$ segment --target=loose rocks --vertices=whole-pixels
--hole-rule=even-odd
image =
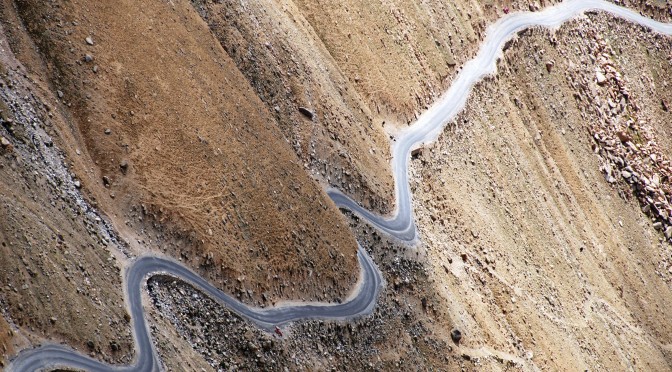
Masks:
[[[129,166],[128,162],[127,160],[123,160],[120,164],[120,168],[122,173],[125,174],[127,173]]]
[[[315,115],[315,113],[311,110],[307,108],[303,107],[299,107],[299,112],[311,120],[313,120]]]
[[[13,149],[13,147],[11,143],[4,137],[1,137],[0,135],[0,145],[2,146],[2,150],[8,151],[12,151]]]
[[[457,329],[453,329],[451,332],[451,339],[457,344],[459,344],[462,338],[462,333],[461,331]]]

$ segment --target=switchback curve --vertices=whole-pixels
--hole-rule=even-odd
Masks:
[[[536,13],[521,12],[507,15],[489,27],[486,38],[481,47],[477,56],[466,64],[446,93],[410,127],[400,133],[392,147],[392,169],[395,182],[396,209],[392,217],[380,216],[365,209],[339,190],[329,189],[328,194],[338,207],[352,211],[382,231],[402,241],[412,242],[417,239],[408,180],[408,162],[411,150],[436,139],[446,124],[462,110],[473,86],[485,76],[496,72],[496,63],[503,46],[517,31],[534,26],[557,27],[563,23],[590,10],[601,10],[666,35],[672,35],[672,25],[651,20],[633,11],[603,0],[570,0]],[[383,282],[382,276],[365,250],[359,247],[358,256],[362,270],[359,287],[355,296],[344,304],[308,304],[260,309],[249,307],[217,289],[192,271],[173,261],[152,256],[146,256],[136,259],[126,270],[126,289],[132,318],[137,357],[134,365],[117,367],[108,365],[92,359],[64,346],[56,345],[47,345],[21,352],[8,366],[7,371],[31,371],[47,368],[66,367],[97,371],[155,371],[160,369],[160,362],[150,337],[142,307],[141,292],[148,277],[157,274],[167,274],[189,282],[202,290],[211,297],[264,329],[298,320],[315,318],[344,320],[368,314],[373,310],[377,296]]]
[[[265,330],[271,331],[275,328],[296,320],[317,319],[346,320],[369,314],[374,308],[377,296],[383,285],[382,276],[368,254],[360,247],[358,253],[361,270],[357,291],[355,295],[341,304],[320,304],[282,305],[265,309],[250,307],[218,289],[194,272],[173,260],[151,256],[143,256],[134,261],[125,272],[126,294],[129,302],[136,348],[137,358],[133,365],[120,367],[111,366],[78,353],[70,348],[59,345],[47,345],[22,352],[8,367],[8,371],[33,371],[50,368],[65,367],[96,371],[159,371],[161,364],[151,339],[148,325],[144,315],[142,295],[147,278],[153,275],[166,275],[184,280],[202,291],[210,297]]]

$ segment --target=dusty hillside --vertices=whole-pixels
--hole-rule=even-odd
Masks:
[[[393,186],[389,170],[389,133],[393,133],[399,125],[410,121],[439,95],[449,84],[461,64],[473,55],[488,23],[502,14],[503,4],[464,2],[418,4],[412,1],[376,2],[265,1],[231,2],[192,1],[195,8],[208,24],[224,48],[277,119],[284,133],[301,159],[310,165],[314,176],[349,193],[366,206],[385,214],[393,208]],[[314,116],[310,120],[299,112],[298,107],[308,108]],[[508,4],[515,10],[520,4]]]
[[[672,363],[672,341],[667,310],[672,300],[672,248],[655,224],[662,221],[663,201],[647,202],[661,191],[669,199],[669,178],[662,177],[653,192],[641,185],[655,173],[664,174],[670,158],[668,139],[664,134],[672,115],[665,109],[667,77],[672,75],[672,41],[601,14],[570,23],[556,32],[537,30],[521,33],[506,52],[497,76],[478,85],[464,113],[452,123],[437,143],[421,152],[412,163],[417,213],[425,247],[417,254],[381,242],[369,229],[358,230],[360,239],[374,246],[375,258],[385,273],[388,285],[374,316],[350,326],[307,321],[293,328],[285,343],[265,334],[258,334],[228,316],[194,318],[194,307],[204,306],[214,312],[216,307],[204,299],[198,304],[177,303],[174,293],[191,293],[189,286],[154,281],[152,295],[157,307],[215,368],[263,368],[273,370],[288,364],[298,369],[337,364],[345,369],[419,369],[428,368],[506,370],[669,370]],[[458,345],[449,338],[451,329],[459,329],[463,336]],[[241,342],[220,341],[233,332]],[[298,345],[303,352],[297,353],[286,344]],[[371,343],[365,347],[360,342],[363,337]],[[304,335],[311,343],[303,346]]]
[[[319,186],[307,174],[272,117],[188,2],[90,2],[80,5],[67,2],[16,1],[16,10],[40,52],[39,61],[29,57],[30,49],[19,45],[15,48],[34,73],[42,72],[40,64],[46,65],[45,80],[54,93],[56,110],[69,119],[60,129],[75,141],[64,143],[85,189],[109,216],[136,253],[155,249],[185,260],[246,301],[273,301],[279,297],[324,299],[344,298],[356,278],[355,242],[348,232],[339,228],[343,220]]]
[[[3,355],[11,355],[12,351],[48,340],[56,342],[66,341],[71,345],[108,361],[127,362],[133,355],[133,345],[122,291],[120,267],[115,258],[123,256],[114,234],[100,216],[79,194],[74,177],[64,160],[63,153],[53,145],[54,122],[47,106],[42,104],[41,90],[31,82],[22,66],[12,56],[4,36],[0,38],[0,122],[0,210],[0,312],[9,322],[0,319],[0,346]]]
[[[672,117],[663,110],[655,86],[665,86],[672,70],[668,55],[672,49],[672,40],[645,33],[639,28],[600,15],[565,26],[551,35],[547,30],[524,32],[505,54],[498,77],[480,85],[465,110],[437,144],[426,151],[414,162],[418,213],[433,273],[448,312],[466,335],[464,345],[470,347],[489,347],[527,357],[541,369],[669,370],[672,360],[671,324],[666,311],[672,300],[671,246],[653,222],[664,221],[652,207],[638,201],[639,190],[634,174],[652,179],[644,170],[622,173],[627,167],[663,172],[671,153],[663,149],[652,165],[648,152],[657,138],[646,138],[648,126],[660,134]],[[633,138],[619,140],[617,129]],[[663,179],[660,190],[669,186],[669,179]]]
[[[485,34],[486,26],[504,14],[503,9],[508,6],[511,11],[535,9],[554,2],[500,1],[427,1],[421,2],[402,0],[375,2],[346,1],[296,0],[298,7],[323,42],[338,65],[368,105],[374,109],[378,120],[390,119],[393,125],[409,123],[447,88],[462,64],[473,56]]]
[[[395,125],[409,123],[446,89],[463,64],[474,56],[489,24],[504,15],[504,9],[534,11],[557,2],[552,0],[532,1],[491,0],[473,1],[431,1],[394,0],[378,2],[311,0],[297,0],[296,4],[319,36],[339,67],[380,120],[390,119]],[[638,9],[657,19],[669,19],[672,15],[672,6],[668,0],[651,1],[623,1],[619,3]]]
[[[385,212],[392,209],[393,183],[389,169],[389,139],[383,129],[382,122],[374,119],[377,115],[361,98],[355,88],[341,70],[297,7],[290,2],[253,1],[249,2],[225,2],[193,1],[194,7],[209,25],[213,33],[275,117],[284,134],[299,157],[311,167],[313,175],[328,185],[336,186],[358,198],[367,207]],[[301,113],[300,107],[310,111]]]
[[[389,147],[386,134],[394,133],[399,126],[411,122],[448,87],[464,62],[473,57],[489,24],[504,15],[504,10],[538,10],[554,1],[529,2],[523,1],[438,2],[392,1],[381,2],[319,1],[306,0],[267,2],[217,2],[193,0],[194,7],[208,24],[226,51],[277,119],[284,133],[301,159],[310,165],[314,176],[351,194],[362,203],[383,213],[389,212],[393,205],[388,165]],[[656,19],[670,19],[672,7],[664,1],[650,2],[632,2],[626,4]],[[314,118],[308,121],[299,111],[300,106],[312,111]]]
[[[672,138],[672,42],[603,15],[593,15],[551,33],[541,30],[521,33],[507,50],[498,75],[478,86],[465,111],[434,145],[414,157],[412,176],[417,215],[423,242],[416,250],[386,240],[353,215],[344,218],[323,193],[323,186],[335,185],[376,211],[392,210],[392,182],[388,167],[390,134],[411,121],[448,87],[463,63],[474,55],[489,23],[503,15],[504,8],[534,10],[552,2],[504,1],[244,1],[157,0],[83,1],[0,0],[0,314],[0,352],[4,355],[47,341],[63,342],[99,359],[126,364],[133,356],[120,270],[138,254],[152,252],[180,259],[246,303],[267,306],[281,299],[341,300],[349,293],[357,275],[353,230],[384,273],[387,283],[373,316],[346,323],[309,321],[284,329],[283,337],[259,331],[185,284],[159,277],[150,281],[147,301],[152,332],[167,369],[328,369],[336,365],[352,370],[441,369],[512,369],[669,370],[672,365],[672,330],[666,311],[672,303],[672,218]],[[672,19],[670,1],[625,2],[655,19]],[[459,328],[463,338],[450,337]]]

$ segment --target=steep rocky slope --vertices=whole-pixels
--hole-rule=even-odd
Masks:
[[[333,185],[354,195],[368,207],[386,212],[392,208],[393,183],[389,169],[389,140],[380,122],[373,119],[376,115],[361,97],[315,33],[298,8],[289,2],[254,1],[250,2],[223,2],[193,1],[194,5],[227,52],[278,121],[279,126],[299,157],[310,166],[313,175],[326,184]]]
[[[660,148],[656,162],[648,155],[656,140],[667,141],[655,135],[672,116],[663,110],[656,86],[665,87],[672,72],[669,56],[672,41],[603,15],[594,16],[563,26],[559,31],[535,30],[522,33],[504,54],[497,77],[480,84],[465,110],[440,139],[414,162],[419,223],[429,251],[429,262],[446,307],[466,335],[464,345],[491,347],[528,357],[541,369],[623,369],[666,370],[670,368],[670,326],[665,310],[672,300],[671,278],[672,250],[666,236],[655,228],[663,219],[646,200],[659,192],[647,192],[634,178],[637,171],[641,179],[653,176],[638,170],[627,175],[620,170],[637,166],[661,173],[669,164],[670,153]]]
[[[1,71],[2,111],[1,219],[0,304],[13,332],[2,329],[2,350],[20,349],[47,340],[65,343],[108,361],[127,364],[133,356],[120,270],[130,257],[149,251],[165,253],[186,262],[241,299],[264,306],[280,298],[333,300],[346,297],[357,277],[356,243],[344,226],[346,222],[316,182],[310,178],[268,112],[205,26],[190,4],[128,2],[124,4],[4,1],[1,5],[3,34]]]
[[[194,7],[208,24],[224,48],[276,118],[295,151],[310,167],[314,177],[348,192],[365,206],[386,213],[392,210],[392,183],[388,169],[389,147],[387,138],[405,124],[409,124],[447,89],[463,64],[474,56],[489,24],[510,11],[535,11],[556,2],[546,1],[415,2],[403,0],[376,2],[311,0],[266,2],[259,1],[231,2],[192,0]],[[670,6],[664,2],[631,1],[626,4],[656,19],[670,18]],[[299,106],[312,110],[313,120],[307,120],[299,111]]]
[[[137,2],[75,4],[16,1],[17,21],[23,23],[32,39],[23,45],[18,40],[13,46],[32,74],[37,74],[52,91],[55,111],[66,118],[57,127],[67,139],[62,145],[74,163],[74,170],[86,191],[106,213],[136,253],[154,249],[182,259],[246,300],[270,303],[279,297],[330,300],[346,296],[356,277],[355,240],[341,226],[344,220],[317,184],[308,175],[266,109],[189,3]],[[14,8],[10,4],[5,9],[10,16]],[[31,40],[40,54],[34,54]]]
[[[184,284],[163,278],[151,280],[147,300],[153,334],[166,366],[173,369],[236,368],[295,369],[338,366],[349,369],[477,368],[494,369],[627,369],[670,369],[669,308],[672,253],[665,237],[669,223],[669,172],[672,57],[669,40],[603,15],[594,15],[553,31],[522,32],[508,47],[498,75],[478,86],[467,108],[436,143],[413,157],[413,185],[422,244],[416,250],[386,241],[352,215],[344,219],[321,190],[335,185],[378,212],[393,210],[388,139],[436,99],[476,51],[488,24],[510,9],[535,10],[552,2],[502,1],[248,1],[152,0],[108,2],[1,0],[0,111],[0,313],[0,349],[4,355],[45,341],[64,342],[99,359],[125,364],[134,356],[119,271],[136,255],[151,252],[180,259],[244,302],[265,307],[281,299],[341,300],[349,293],[358,273],[351,227],[383,270],[388,283],[373,316],[350,323],[304,322],[285,330],[282,338],[257,330]],[[666,1],[625,2],[654,18],[670,20],[672,6]],[[450,339],[452,329],[462,330],[461,340]]]
[[[276,369],[287,364],[299,369],[337,365],[345,369],[445,368],[506,369],[668,370],[672,362],[669,323],[665,310],[672,299],[672,250],[665,234],[654,226],[662,217],[641,196],[641,183],[620,172],[643,163],[640,180],[665,169],[669,153],[664,146],[655,145],[671,116],[662,106],[671,65],[672,41],[602,14],[594,14],[554,31],[534,30],[521,33],[507,48],[497,76],[478,85],[464,113],[448,128],[438,142],[416,154],[413,169],[417,213],[424,246],[417,256],[372,240],[375,256],[389,283],[374,317],[356,323],[356,336],[349,332],[350,326],[305,322],[292,328],[287,340],[256,333],[229,316],[203,317],[193,308],[206,305],[211,312],[217,307],[204,299],[198,304],[179,304],[173,293],[193,290],[171,282],[155,282],[152,295],[158,308],[213,366]],[[301,345],[305,337],[311,340],[298,355],[287,343]],[[459,329],[463,335],[458,345],[451,341],[450,330]],[[358,231],[363,241],[372,235],[366,229]],[[361,337],[371,340],[366,346],[360,344]],[[647,161],[655,151],[658,161]],[[386,319],[387,325],[377,324],[379,318]],[[631,139],[618,137],[625,131]]]
[[[11,355],[12,349],[19,349],[44,340],[66,340],[73,346],[109,361],[127,362],[134,354],[122,288],[120,267],[116,257],[123,258],[123,250],[110,226],[102,220],[100,214],[78,194],[77,184],[61,150],[55,146],[53,116],[42,95],[43,91],[37,88],[18,61],[12,57],[6,40],[0,36],[0,114],[2,124],[0,128],[0,204],[0,310],[5,318],[0,321],[0,347],[5,355]]]
[[[297,6],[314,31],[320,38],[338,66],[370,108],[376,120],[399,125],[410,123],[447,88],[464,63],[473,57],[485,35],[488,25],[509,11],[535,11],[558,2],[553,0],[529,1],[506,0],[458,1],[447,2],[430,0],[426,1],[396,0],[371,2],[312,0],[296,0]],[[614,1],[638,10],[653,18],[662,20],[672,18],[672,7],[667,0],[647,1]]]

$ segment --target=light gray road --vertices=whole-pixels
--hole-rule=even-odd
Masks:
[[[375,306],[377,296],[383,284],[382,276],[368,254],[360,247],[358,254],[361,270],[358,291],[354,297],[341,304],[312,304],[280,306],[266,309],[249,307],[213,286],[197,274],[178,263],[171,260],[150,256],[138,258],[126,271],[125,281],[126,285],[126,294],[131,307],[130,312],[133,322],[132,326],[136,343],[137,360],[132,366],[113,367],[82,355],[65,346],[55,345],[48,345],[22,352],[7,369],[11,371],[32,371],[60,367],[66,367],[95,371],[159,371],[161,365],[151,340],[142,305],[141,295],[148,277],[157,274],[169,275],[190,283],[209,296],[265,330],[272,331],[275,326],[281,326],[292,321],[308,319],[349,319],[370,314]]]
[[[672,35],[672,24],[661,23],[642,16],[635,12],[602,0],[570,0],[537,12],[532,13],[526,12],[510,14],[489,26],[486,37],[477,56],[466,64],[446,93],[411,126],[399,134],[392,148],[392,162],[391,166],[395,181],[396,209],[392,217],[383,217],[370,212],[336,189],[328,189],[328,194],[339,207],[350,210],[368,221],[381,230],[401,240],[411,242],[416,239],[416,230],[413,216],[411,195],[408,180],[408,164],[410,151],[435,140],[446,126],[463,108],[474,85],[484,77],[496,72],[496,63],[506,42],[519,31],[532,26],[541,26],[553,28],[590,10],[600,10],[605,11],[663,34]]]
[[[138,258],[125,272],[126,293],[130,305],[137,356],[135,363],[130,366],[112,367],[94,360],[66,347],[58,345],[47,345],[21,352],[8,366],[7,371],[30,371],[60,367],[67,367],[95,371],[155,371],[160,369],[160,364],[148,331],[141,299],[141,293],[148,277],[155,274],[168,274],[191,283],[219,302],[263,328],[270,330],[275,326],[298,320],[316,318],[345,320],[371,313],[383,281],[380,273],[366,252],[360,247],[358,255],[362,271],[357,295],[343,304],[305,304],[262,309],[249,307],[215,288],[196,274],[176,262],[151,256]],[[326,192],[339,207],[351,210],[381,230],[403,241],[414,241],[416,237],[407,173],[409,156],[411,150],[436,139],[446,124],[461,111],[474,84],[486,75],[495,73],[497,59],[505,42],[520,30],[532,26],[556,27],[588,10],[603,10],[667,35],[672,35],[672,25],[656,22],[629,10],[601,0],[570,0],[540,12],[510,14],[489,27],[487,36],[477,56],[466,64],[448,91],[413,125],[400,134],[393,146],[392,168],[395,180],[397,208],[393,217],[389,218],[382,217],[368,211],[337,190],[331,189]]]

